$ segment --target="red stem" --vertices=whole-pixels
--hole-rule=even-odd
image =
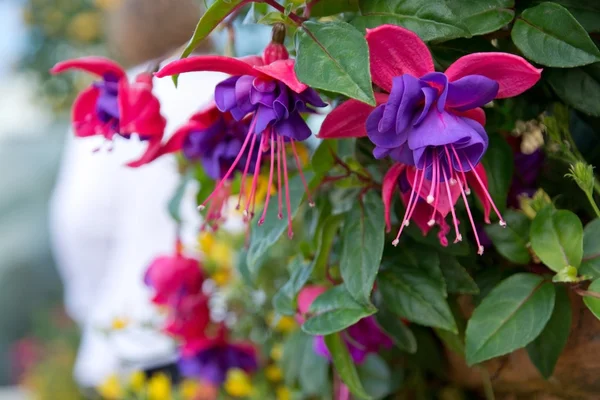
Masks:
[[[274,0],[257,0],[257,2],[262,2],[267,4],[274,8],[283,14],[285,14],[285,8]],[[292,12],[287,16],[298,26],[301,26],[304,21],[303,19],[296,14]]]

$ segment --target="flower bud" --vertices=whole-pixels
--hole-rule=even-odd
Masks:
[[[570,172],[565,175],[565,177],[569,177],[573,179],[577,184],[585,193],[589,195],[592,193],[594,186],[594,179],[593,167],[583,162],[580,161],[570,166]]]
[[[547,193],[543,189],[539,189],[531,198],[525,195],[522,195],[518,197],[520,208],[527,217],[533,220],[538,212],[547,205],[552,204],[551,200]]]
[[[283,43],[285,39],[286,33],[286,26],[282,23],[276,23],[272,29],[272,40],[269,44],[265,49],[263,53],[263,58],[265,63],[269,64],[278,60],[284,60],[289,58],[288,52]]]

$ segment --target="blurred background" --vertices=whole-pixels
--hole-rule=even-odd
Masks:
[[[48,230],[48,202],[54,186],[69,125],[69,109],[77,93],[91,82],[85,74],[64,74],[52,78],[47,70],[60,60],[89,55],[106,55],[129,67],[172,53],[189,38],[200,14],[203,0],[0,0],[0,148],[0,253],[0,399],[56,398],[53,393],[64,393],[63,399],[80,398],[77,389],[70,376],[79,338],[77,328],[63,311],[61,282],[51,252]],[[257,35],[258,41],[235,41],[236,53],[245,54],[259,51],[268,39],[270,28],[245,25],[236,28],[236,36]],[[226,32],[220,32],[213,40],[217,50],[229,45]]]

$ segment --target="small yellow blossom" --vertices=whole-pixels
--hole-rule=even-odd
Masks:
[[[97,12],[90,11],[88,12],[82,12],[74,16],[70,21],[67,27],[67,30],[70,38],[84,43],[91,42],[99,38],[101,34],[101,23],[100,14]]]
[[[127,319],[119,317],[115,317],[117,318],[114,318],[111,324],[112,331],[113,330],[121,330],[127,327],[127,326],[129,322]]]
[[[270,365],[265,368],[265,374],[268,380],[272,381],[273,382],[277,382],[282,380],[283,376],[281,369],[276,365],[272,364],[274,365]]]
[[[252,383],[249,376],[241,369],[234,368],[228,371],[226,380],[224,384],[224,388],[229,395],[236,397],[247,397],[252,393],[253,389]]]
[[[129,384],[132,390],[136,393],[137,393],[141,392],[144,388],[146,379],[145,374],[141,371],[135,371],[130,375],[129,380]]]
[[[275,360],[274,361],[280,361],[283,355],[283,347],[280,343],[276,344],[271,348],[270,355],[271,359]]]
[[[214,273],[211,275],[211,279],[214,281],[217,286],[222,287],[226,285],[230,281],[231,277],[231,270],[227,268],[223,268],[223,269],[218,270]]]
[[[184,400],[195,400],[200,388],[200,384],[194,380],[186,379],[181,383],[179,388],[181,396]]]
[[[106,379],[97,389],[102,398],[108,400],[117,400],[121,399],[124,395],[124,390],[119,379],[117,375],[112,375]]]
[[[274,329],[279,332],[286,334],[292,332],[297,328],[297,324],[294,318],[289,316],[282,316],[277,320],[276,324],[274,324],[275,314],[272,312],[267,315],[267,321],[270,326],[274,326]]]
[[[166,374],[159,373],[151,377],[148,383],[148,390],[147,392],[149,400],[171,400],[171,382],[169,378]]]
[[[276,394],[277,400],[289,400],[291,399],[291,395],[290,391],[287,387],[283,386],[279,386],[276,390]]]

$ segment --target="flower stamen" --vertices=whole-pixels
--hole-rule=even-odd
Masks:
[[[296,150],[295,144],[295,140],[294,139],[290,139],[292,150],[300,177],[304,186],[306,195],[307,195],[308,203],[310,207],[314,207],[315,205],[314,201],[313,200],[306,180],[303,171],[300,159]]]
[[[267,194],[265,199],[265,203],[262,214],[258,222],[258,226],[264,224],[265,219],[271,194],[272,185],[274,172],[274,163],[275,159],[274,152],[275,151],[274,134],[271,127],[267,134],[270,141],[270,168],[268,184],[267,190]]]
[[[492,198],[485,185],[476,171],[474,167],[468,158],[467,159],[467,160],[471,169],[471,171],[475,177],[482,189],[487,198],[491,204],[492,207],[497,215],[499,219],[499,225],[503,227],[507,226],[506,225],[506,221],[503,219],[501,214],[495,204]]]

